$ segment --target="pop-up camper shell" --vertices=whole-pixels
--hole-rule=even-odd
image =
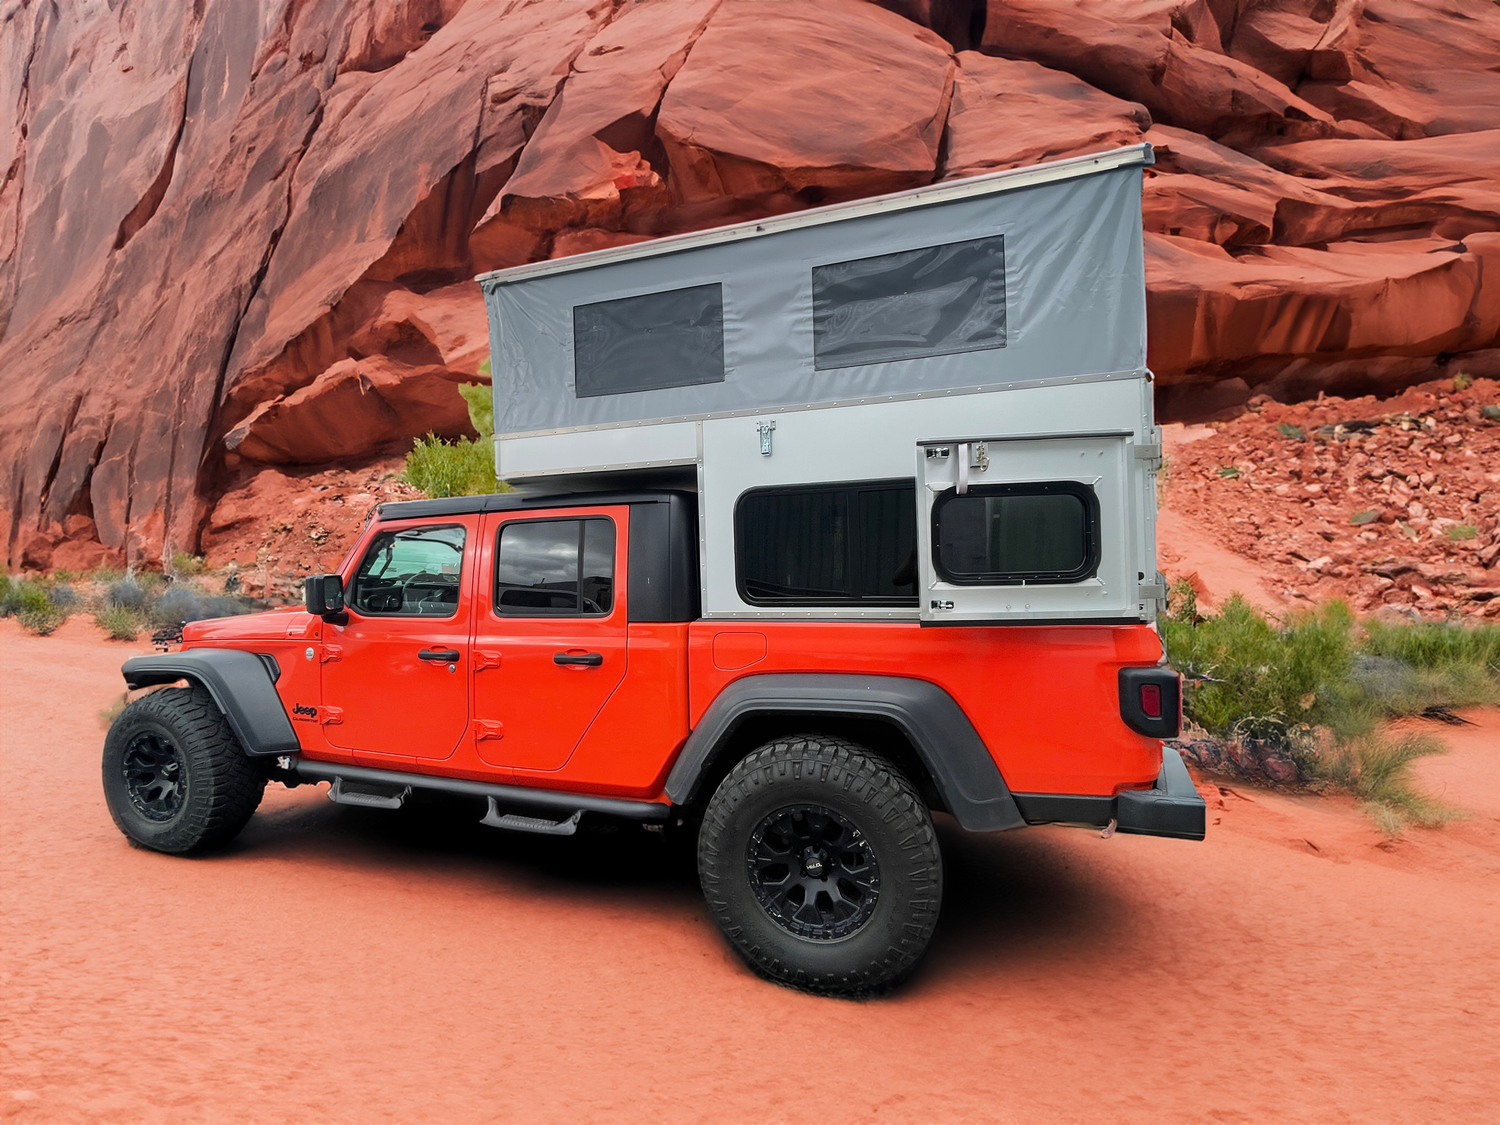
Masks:
[[[498,474],[518,487],[547,491],[673,485],[697,492],[704,618],[920,619],[924,624],[1153,621],[1165,592],[1155,564],[1155,474],[1161,460],[1147,367],[1141,185],[1152,149],[1142,145],[481,275],[490,322]],[[846,483],[842,504],[866,511],[865,532],[852,523],[848,559],[882,549],[866,530],[882,520],[916,539],[916,552],[867,584],[836,576],[819,589],[785,588],[755,571],[765,553],[735,517],[741,505],[810,489],[822,504]],[[949,504],[982,505],[983,519],[942,520]],[[798,519],[823,519],[830,510],[804,506]]]

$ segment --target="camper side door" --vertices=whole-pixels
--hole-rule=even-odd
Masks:
[[[1138,490],[1134,488],[1131,434],[1119,434],[1021,439],[968,438],[919,442],[917,456],[921,618],[924,624],[1140,621],[1144,608],[1137,598]]]

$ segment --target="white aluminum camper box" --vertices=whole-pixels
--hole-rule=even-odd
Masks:
[[[1153,621],[1164,592],[1155,562],[1155,474],[1160,457],[1147,356],[1140,182],[1152,148],[1141,145],[481,275],[490,323],[498,474],[518,487],[547,491],[652,486],[690,487],[698,496],[703,616],[712,618],[915,619],[932,624]],[[734,516],[737,500],[751,488],[916,478],[919,576],[916,607],[773,607],[749,604],[736,584]],[[942,580],[933,560],[931,506],[945,494],[1006,483],[1073,481],[1095,497],[1096,567],[1082,580],[960,585]]]

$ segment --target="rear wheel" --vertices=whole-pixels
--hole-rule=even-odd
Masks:
[[[891,764],[856,744],[830,737],[806,736],[780,740],[757,749],[731,770],[708,804],[699,837],[698,866],[706,901],[719,927],[752,969],[774,981],[829,995],[857,996],[886,990],[909,975],[925,950],[937,922],[942,892],[941,855],[930,816],[910,784]]]
[[[165,688],[133,701],[115,720],[106,738],[103,759],[103,786],[108,808],[117,827],[133,842],[154,850],[177,854],[223,845],[238,834],[260,803],[266,780],[260,764],[246,757],[222,713],[203,687]]]

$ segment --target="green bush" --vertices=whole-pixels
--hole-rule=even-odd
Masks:
[[[171,566],[175,573],[184,576],[196,576],[203,572],[205,564],[203,558],[186,552],[174,552],[171,557]]]
[[[1230,597],[1219,616],[1198,619],[1194,608],[1182,617],[1163,620],[1162,629],[1169,660],[1188,680],[1184,711],[1198,724],[1216,735],[1285,740],[1292,730],[1317,721],[1347,677],[1353,657],[1352,616],[1346,606],[1338,602],[1297,615],[1286,628],[1278,629],[1239,596]]]
[[[403,479],[431,498],[487,494],[497,491],[498,484],[494,465],[493,442],[492,438],[482,437],[476,442],[462,437],[455,443],[448,443],[432,434],[415,440],[413,448],[407,459]]]
[[[1229,599],[1218,616],[1200,618],[1188,593],[1174,588],[1174,614],[1160,622],[1169,662],[1185,676],[1184,711],[1188,718],[1218,737],[1271,740],[1289,748],[1311,776],[1358,798],[1376,821],[1393,834],[1405,823],[1434,824],[1457,814],[1415,789],[1410,766],[1416,758],[1444,751],[1441,743],[1427,735],[1383,731],[1386,720],[1444,709],[1500,701],[1500,627],[1368,622],[1360,630],[1346,606],[1336,602],[1292,616],[1277,626],[1237,596]]]
[[[417,439],[407,459],[403,478],[430,498],[487,494],[510,489],[497,480],[494,463],[493,406],[491,387],[487,384],[461,385],[458,390],[466,403],[471,421],[480,436],[477,440],[461,438],[451,443],[430,434]],[[488,374],[488,360],[480,372]]]
[[[1489,624],[1469,626],[1458,623],[1389,623],[1372,621],[1367,624],[1363,650],[1373,655],[1395,658],[1413,667],[1435,669],[1462,667],[1488,672],[1492,675],[1500,674],[1500,625]]]
[[[138,612],[123,606],[113,605],[100,609],[94,616],[94,621],[110,639],[132,641],[137,638],[145,623],[142,615]]]
[[[39,635],[48,635],[66,620],[71,606],[55,604],[48,584],[34,579],[8,580],[3,594],[0,598],[0,616],[15,616],[23,628]]]

